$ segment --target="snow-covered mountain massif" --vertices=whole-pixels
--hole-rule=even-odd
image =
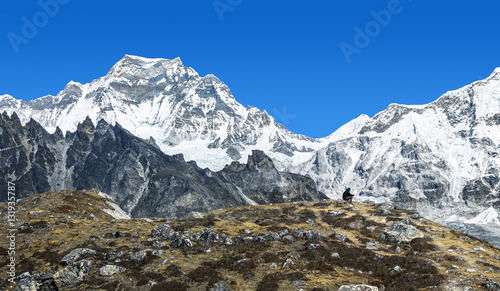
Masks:
[[[360,196],[379,201],[391,201],[416,208],[436,219],[445,219],[454,214],[471,217],[493,205],[496,209],[500,208],[500,160],[499,156],[500,146],[500,69],[496,69],[493,74],[484,80],[475,82],[458,90],[448,92],[435,101],[426,105],[412,106],[393,104],[366,122],[357,132],[349,137],[337,140],[315,153],[309,161],[296,166],[292,170],[312,177],[318,184],[321,190],[328,194],[339,193],[348,185],[357,190]]]
[[[27,102],[5,95],[0,97],[0,111],[5,111],[10,115],[15,111],[23,124],[33,118],[51,133],[58,127],[63,131],[75,131],[88,115],[95,125],[102,118],[112,125],[117,123],[132,133],[157,145],[166,154],[184,154],[186,160],[194,160],[201,168],[208,167],[215,172],[233,161],[245,162],[253,150],[263,150],[274,162],[278,169],[309,176],[314,180],[321,191],[333,198],[338,198],[345,187],[351,187],[357,200],[391,201],[396,204],[417,209],[424,215],[437,221],[463,224],[486,211],[484,217],[492,217],[500,208],[500,68],[487,78],[454,91],[448,92],[432,103],[414,106],[394,104],[371,118],[363,115],[343,126],[328,137],[316,139],[290,132],[266,112],[250,106],[245,107],[237,102],[227,86],[212,74],[201,78],[192,68],[184,66],[181,60],[151,59],[127,55],[114,66],[107,75],[88,84],[71,82],[57,96],[47,96]],[[498,219],[490,219],[487,225],[496,227]]]
[[[368,199],[376,201],[387,201],[417,209],[426,216],[440,222],[453,223],[466,230],[481,224],[497,234],[496,242],[500,243],[498,236],[500,229],[495,215],[500,208],[500,68],[484,80],[478,81],[457,90],[448,92],[430,104],[414,106],[393,104],[367,121],[355,134],[351,133],[349,137],[336,140],[314,154],[310,160],[288,170],[312,177],[318,185],[320,190],[329,195],[340,193],[347,185],[359,192],[358,199]],[[477,216],[491,219],[471,219]],[[469,225],[462,225],[466,219]]]
[[[77,124],[89,116],[95,125],[101,118],[112,124],[118,123],[137,136],[147,139],[153,137],[160,148],[167,154],[183,153],[187,160],[196,160],[199,166],[219,170],[234,160],[244,162],[253,149],[259,149],[271,154],[273,159],[284,165],[305,161],[310,158],[312,152],[326,146],[327,142],[292,133],[278,123],[266,112],[250,106],[244,107],[236,101],[228,87],[216,77],[212,75],[201,77],[191,67],[185,67],[179,58],[171,60],[163,59],[150,59],[127,55],[111,69],[107,75],[88,84],[70,82],[57,96],[47,96],[27,102],[15,99],[8,95],[0,96],[0,109],[10,114],[15,111],[24,124],[32,117],[50,132],[54,132],[58,126],[63,132],[76,130]]]

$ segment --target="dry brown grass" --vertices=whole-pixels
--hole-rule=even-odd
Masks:
[[[335,290],[343,284],[363,283],[378,286],[382,284],[389,290],[409,290],[408,285],[417,290],[429,290],[433,286],[443,289],[450,286],[478,287],[483,281],[479,273],[500,283],[500,261],[487,255],[492,254],[500,255],[500,251],[489,244],[432,222],[416,222],[416,227],[424,231],[425,237],[400,246],[401,253],[396,252],[396,246],[380,240],[381,230],[395,221],[409,216],[410,211],[395,210],[385,217],[376,206],[354,203],[354,207],[329,201],[279,204],[270,206],[237,207],[215,211],[203,219],[155,219],[151,222],[144,222],[139,219],[110,221],[112,217],[98,209],[106,202],[94,191],[55,191],[27,198],[19,205],[24,209],[18,213],[20,224],[25,221],[29,227],[18,234],[18,274],[28,271],[32,274],[62,268],[61,258],[75,248],[84,247],[96,250],[98,254],[81,256],[96,262],[87,281],[73,288],[73,290],[91,289],[102,290],[208,290],[220,281],[235,290],[295,290],[300,287],[306,290]],[[162,253],[153,254],[152,242],[148,240],[152,229],[165,223],[170,224],[173,229],[180,232],[190,231],[194,235],[211,225],[217,233],[223,232],[235,239],[237,235],[254,236],[288,230],[292,236],[299,227],[305,230],[314,229],[323,236],[322,242],[309,242],[299,239],[293,242],[273,241],[242,243],[224,246],[219,243],[205,246],[194,243],[194,248],[186,250],[173,249],[167,246],[161,249]],[[99,277],[99,268],[107,264],[114,264],[127,268],[126,272],[107,278]],[[299,266],[289,269],[281,269],[284,257],[292,251],[298,253],[303,261]],[[139,262],[128,260],[128,253],[148,249],[146,258]],[[123,253],[120,263],[104,259],[107,252]],[[6,247],[1,247],[0,272],[6,273]],[[366,242],[376,242],[381,247],[377,250],[367,250]],[[396,266],[403,268],[403,273],[395,275],[388,273]],[[347,235],[348,239],[341,243],[336,237],[334,232]],[[318,243],[318,248],[311,250],[306,248],[311,243]],[[118,230],[128,233],[123,237],[115,237]],[[345,211],[338,215],[330,215],[329,211],[337,212],[341,210]],[[332,257],[331,253],[339,253],[339,258]],[[5,205],[0,204],[0,211],[5,211]],[[310,226],[308,220],[313,220],[316,225]],[[8,286],[2,277],[0,284]],[[244,229],[250,230],[252,234],[245,234]],[[29,211],[45,211],[30,214]],[[3,229],[0,235],[7,235]],[[271,267],[272,262],[276,264],[276,268]],[[474,251],[478,246],[483,249]]]

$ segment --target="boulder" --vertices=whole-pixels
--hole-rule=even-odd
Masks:
[[[32,276],[30,275],[23,278],[19,281],[17,286],[15,290],[18,291],[37,291],[38,289],[38,285],[36,281]]]
[[[80,260],[82,261],[75,262],[55,273],[53,277],[55,284],[59,290],[64,290],[66,287],[78,284],[86,280],[91,269],[94,263],[92,260]]]
[[[169,225],[165,224],[154,228],[151,232],[151,238],[154,240],[170,240],[174,239],[175,235],[175,232]]]
[[[135,253],[132,253],[129,257],[130,260],[136,261],[140,261],[146,257],[147,253],[145,250],[142,250]]]
[[[309,241],[319,241],[323,238],[322,237],[316,230],[311,230],[303,231],[302,229],[298,229],[296,233],[296,237],[299,239],[303,239]]]
[[[411,241],[416,238],[422,238],[424,237],[423,233],[416,228],[405,221],[406,222],[400,221],[392,224],[390,227],[383,229],[383,232],[381,236],[381,239],[390,243],[395,243],[399,244],[412,242]]]
[[[159,249],[167,245],[166,244],[166,243],[162,241],[154,241],[152,247],[155,249]]]
[[[396,266],[388,273],[393,276],[396,275],[400,274],[404,271],[403,270],[400,266]]]
[[[482,285],[487,289],[485,290],[492,291],[500,291],[500,284],[496,282],[491,279],[487,279]]]
[[[372,250],[376,250],[380,249],[380,246],[375,242],[370,242],[366,243],[366,248]]]
[[[346,235],[339,233],[335,232],[335,238],[340,241],[343,242],[345,242],[347,239],[348,238],[347,235]]]
[[[68,265],[79,259],[81,255],[88,254],[94,254],[98,253],[94,250],[86,248],[78,248],[71,251],[71,252],[63,257],[61,261],[67,265]]]
[[[322,245],[318,244],[308,244],[306,247],[307,250],[313,250],[317,249]]]
[[[338,291],[377,291],[379,290],[378,287],[371,286],[367,285],[344,285],[339,288]]]
[[[286,255],[283,261],[282,268],[284,269],[288,269],[297,267],[301,265],[303,265],[303,261],[301,257],[298,253],[294,252],[290,252],[290,253]]]
[[[105,277],[107,277],[124,272],[126,269],[126,268],[118,266],[112,265],[108,265],[101,267],[99,271],[100,271],[100,276]]]
[[[275,232],[271,232],[267,234],[264,237],[265,240],[268,241],[278,241],[280,238],[279,234]]]
[[[219,235],[215,232],[214,231],[212,226],[208,227],[207,227],[203,233],[197,237],[197,239],[198,243],[205,244],[210,244],[216,242],[218,242],[220,239]]]
[[[170,247],[173,248],[181,248],[185,249],[193,247],[191,240],[184,236],[178,236],[171,242]]]

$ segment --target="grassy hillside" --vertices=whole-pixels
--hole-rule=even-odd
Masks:
[[[75,191],[52,191],[21,200],[18,204],[16,231],[16,277],[28,271],[32,277],[22,276],[22,284],[42,287],[48,290],[122,290],[336,290],[342,285],[366,284],[391,290],[448,290],[453,287],[471,287],[475,290],[487,290],[482,285],[488,278],[500,283],[500,250],[485,242],[419,217],[417,213],[382,205],[356,203],[344,204],[334,200],[232,208],[176,219],[155,218],[149,219],[116,219],[102,210],[111,208],[105,199],[94,190],[85,192]],[[405,222],[420,231],[424,235],[407,243],[396,243],[383,240],[385,228],[406,218]],[[1,285],[12,291],[18,283],[9,283],[7,274],[9,261],[7,236],[10,232],[4,227],[1,232],[0,261]],[[84,276],[74,284],[61,287],[68,277],[64,271],[83,260],[92,261]],[[96,251],[84,253],[73,260],[64,257],[76,249],[88,249]],[[108,276],[100,268],[110,264],[122,272]],[[173,230],[169,238],[155,235],[159,229]],[[0,204],[0,212],[6,224],[7,204]]]

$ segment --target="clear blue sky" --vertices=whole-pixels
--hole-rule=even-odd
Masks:
[[[55,95],[71,80],[86,83],[102,76],[125,54],[167,58],[181,57],[185,65],[192,67],[202,75],[212,73],[228,84],[238,101],[244,105],[252,105],[267,111],[292,131],[315,137],[327,136],[342,125],[363,113],[372,116],[392,103],[423,104],[435,100],[442,94],[488,76],[500,63],[500,4],[496,1],[427,1],[423,0],[303,1],[221,0],[145,1],[43,0],[39,1],[5,1],[0,12],[0,93],[27,100],[50,94]]]

